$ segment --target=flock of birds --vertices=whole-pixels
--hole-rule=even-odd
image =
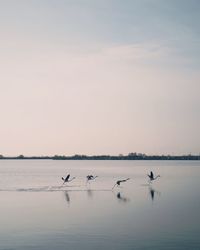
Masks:
[[[151,170],[149,174],[147,174],[149,183],[149,193],[152,200],[153,202],[155,194],[155,193],[160,194],[158,191],[154,190],[150,184],[158,178],[161,176],[159,175],[155,176],[153,172]],[[70,175],[69,173],[66,177],[62,177],[63,182],[62,185],[66,184],[74,180],[76,178],[74,177],[70,177]],[[124,202],[128,202],[130,198],[124,197],[119,191],[116,196],[118,200]],[[126,178],[126,179],[117,180],[115,184],[114,185],[111,190],[112,190],[116,187],[118,187],[123,183],[129,180],[130,180],[130,178]],[[91,181],[96,179],[98,176],[91,175],[87,175],[86,178],[86,186]],[[68,192],[66,189],[65,194],[65,198],[68,204],[70,204],[70,197]],[[87,192],[90,197],[92,194],[92,190],[90,189],[88,189]]]
[[[153,181],[160,177],[160,175],[155,176],[153,172],[151,170],[150,174],[147,174],[147,175],[149,178],[149,184],[153,182],[151,181]],[[63,185],[72,181],[76,178],[74,177],[70,178],[70,174],[69,173],[66,177],[62,177],[63,183]],[[121,183],[125,182],[131,179],[129,178],[126,179],[118,180],[114,185],[112,188],[113,189],[117,186],[119,187]],[[91,180],[95,180],[98,176],[89,175],[87,176],[86,177],[86,183],[90,182]]]

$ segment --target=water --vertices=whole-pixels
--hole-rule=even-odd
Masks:
[[[69,249],[76,250],[111,249],[116,250],[161,249],[200,249],[200,219],[199,215],[200,207],[200,182],[200,162],[190,161],[64,161],[42,160],[12,160],[8,161],[0,160],[0,250],[30,250],[34,249],[45,250],[51,250]],[[151,170],[162,176],[156,181],[152,185],[148,186],[147,173]],[[77,178],[66,186],[62,186],[61,176],[65,176],[69,173]],[[132,179],[122,184],[121,188],[111,190],[116,180],[128,177]],[[85,176],[89,174],[98,175],[97,179],[86,186]]]

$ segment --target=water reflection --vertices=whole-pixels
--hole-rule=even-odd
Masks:
[[[123,195],[122,196],[120,192],[118,192],[116,196],[118,200],[125,203],[130,201],[130,199],[128,198]]]
[[[90,189],[88,189],[87,192],[88,198],[93,198],[93,191]]]
[[[152,201],[154,201],[155,195],[160,196],[161,193],[153,188],[152,186],[149,186],[149,193]]]
[[[68,204],[69,206],[70,204],[70,197],[68,191],[65,191],[64,193],[65,199]]]
[[[71,249],[82,250],[104,249],[127,250],[138,249],[159,250],[174,249],[178,250],[189,249],[200,249],[200,224],[199,209],[200,203],[199,194],[200,162],[196,163],[192,161],[185,163],[180,162],[124,161],[110,161],[106,162],[98,161],[53,161],[15,161],[0,161],[0,203],[1,224],[0,235],[0,249],[31,250],[35,249],[46,250],[52,250]],[[91,182],[91,188],[85,186],[85,178],[78,178],[66,186],[59,183],[60,179],[54,177],[65,171],[66,168],[77,176],[86,176],[90,169],[103,177],[98,181]],[[165,176],[165,180],[148,185],[145,174],[154,164],[158,164],[153,169],[154,173],[159,167],[161,176]],[[135,181],[123,183],[124,188],[117,187],[111,190],[115,182],[113,172],[116,176],[116,181],[123,175],[129,176]],[[160,199],[158,189],[165,197]],[[16,175],[12,175],[13,171]]]

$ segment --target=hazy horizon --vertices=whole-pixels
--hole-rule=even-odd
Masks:
[[[200,33],[199,29],[200,17],[200,2],[196,0],[159,0],[128,0],[124,1],[104,0],[100,1],[92,0],[28,0],[1,0],[0,5],[0,29],[1,33],[0,48],[1,55],[0,60],[1,71],[0,78],[0,107],[1,115],[0,136],[1,140],[0,155],[62,155],[85,154],[89,155],[102,154],[116,155],[137,152],[148,154],[200,154],[200,136],[198,131],[200,126],[200,97],[200,66]]]
[[[46,157],[48,157],[52,158],[56,156],[61,157],[65,157],[84,156],[90,157],[97,156],[110,156],[110,157],[114,156],[118,157],[122,156],[126,157],[131,154],[143,155],[150,156],[162,156],[160,157],[168,156],[172,157],[181,156],[200,156],[200,153],[198,154],[184,153],[186,154],[173,154],[175,153],[169,154],[147,154],[144,152],[127,152],[129,153],[121,154],[122,153],[114,154],[84,154],[80,153],[70,154],[57,154],[55,153],[51,155],[46,155],[42,154],[38,155],[24,155],[23,153],[14,155],[10,155],[6,154],[4,155],[0,154],[0,160],[14,158],[22,157],[18,159],[23,159],[24,156],[26,160],[26,156],[29,160],[29,158],[34,157],[39,158],[41,157],[42,159]],[[168,160],[162,158],[163,159],[151,159],[152,161],[154,160],[158,161],[161,160]],[[174,159],[174,160],[179,161],[186,160],[184,159]],[[139,158],[141,159],[130,159],[136,161],[138,160],[140,161],[143,159]],[[93,159],[94,160],[99,160],[97,159]],[[144,159],[147,160],[151,160],[149,159]],[[172,159],[167,159],[169,160],[173,160]],[[112,159],[110,160],[114,160],[116,159]],[[197,159],[193,159],[191,160],[195,160]],[[86,160],[87,159],[82,159],[84,160]],[[81,159],[77,159],[80,160],[82,160]],[[89,159],[89,160],[93,160],[91,159]],[[107,160],[109,159],[104,159]],[[60,158],[59,160],[61,160]],[[102,160],[101,158],[100,160]],[[126,158],[125,160],[127,160]]]

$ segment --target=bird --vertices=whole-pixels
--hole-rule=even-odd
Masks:
[[[157,178],[161,176],[159,175],[158,174],[155,178],[153,172],[151,170],[150,174],[147,174],[147,175],[149,178],[149,182],[150,182],[157,179]]]
[[[115,184],[112,189],[115,189],[113,188],[117,185],[118,186],[120,186],[121,182],[125,182],[131,178],[129,178],[122,180],[118,180]]]
[[[74,177],[70,179],[68,178],[70,178],[70,174],[69,174],[64,178],[63,176],[62,179],[64,181],[63,184],[67,183],[65,182],[70,182],[74,179],[76,178]]]
[[[87,177],[86,175],[87,182],[91,180],[93,180],[97,178],[99,176],[88,175]]]

